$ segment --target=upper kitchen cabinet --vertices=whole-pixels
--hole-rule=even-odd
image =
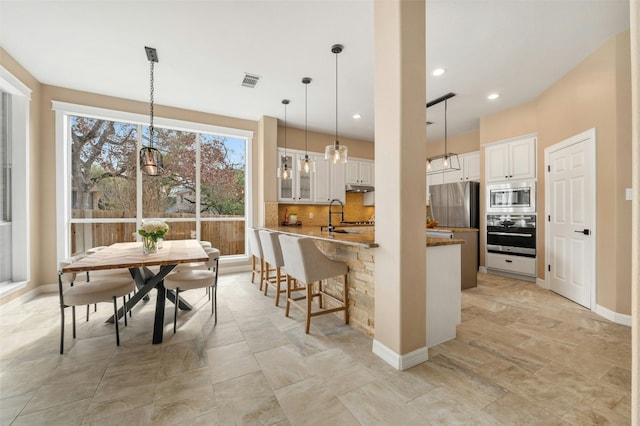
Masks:
[[[480,155],[479,151],[472,152],[458,155],[460,170],[443,173],[443,183],[448,183],[464,181],[480,181]]]
[[[306,173],[298,167],[299,158],[304,158],[304,153],[298,153],[288,150],[286,158],[287,163],[291,171],[292,178],[286,180],[278,178],[278,201],[290,203],[309,203],[313,202],[314,196],[313,192],[314,186],[314,178],[313,173]],[[281,160],[284,156],[284,149],[278,149],[278,165],[282,165]]]
[[[536,137],[530,137],[508,142],[494,144],[486,147],[485,151],[486,173],[486,181],[490,182],[512,180],[535,179],[536,175],[535,165],[536,161]]]
[[[346,183],[356,185],[374,185],[374,161],[361,159],[350,158],[346,164]]]
[[[319,203],[327,203],[333,199],[337,199],[344,203],[346,202],[345,189],[346,180],[345,177],[345,164],[334,164],[333,162],[325,160],[323,155],[319,154],[314,154],[313,158],[316,163],[316,168],[314,194],[314,202]]]

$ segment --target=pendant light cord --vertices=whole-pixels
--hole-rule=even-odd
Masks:
[[[335,90],[336,108],[335,115],[336,113],[335,122],[335,139],[336,146],[338,143],[338,55],[339,51],[335,53],[336,62],[335,66],[336,74],[336,85]]]
[[[307,95],[308,83],[305,83],[305,160],[307,156],[307,106],[308,108]]]
[[[445,147],[445,151],[444,153],[446,159],[447,153],[447,106],[448,104],[446,99],[445,102],[445,139],[444,143]]]
[[[154,61],[150,61],[150,129],[149,127],[150,135],[149,137],[150,141],[150,147],[153,148],[153,144],[154,126],[153,122],[154,118]]]

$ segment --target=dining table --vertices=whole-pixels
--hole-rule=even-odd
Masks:
[[[191,310],[191,306],[181,298],[177,298],[172,290],[167,291],[164,286],[164,279],[178,264],[196,262],[204,262],[208,260],[208,256],[198,241],[194,239],[189,240],[165,240],[156,253],[144,254],[141,242],[135,242],[115,243],[63,267],[62,272],[68,273],[89,272],[103,270],[128,268],[136,284],[137,291],[118,312],[118,319],[139,302],[147,296],[154,287],[157,291],[152,344],[162,343],[164,323],[165,300],[167,296],[171,302],[178,303],[178,307],[183,310]],[[160,267],[154,272],[151,267]],[[113,321],[113,316],[107,321]]]

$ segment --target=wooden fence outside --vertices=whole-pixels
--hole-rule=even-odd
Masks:
[[[106,246],[119,242],[129,242],[136,241],[138,223],[71,223],[71,233],[72,255],[84,252],[91,247]],[[201,221],[201,240],[210,242],[214,248],[218,248],[223,256],[244,254],[246,252],[245,245],[245,224],[244,217],[239,217],[244,220]],[[171,222],[171,218],[193,218],[193,216],[184,214],[164,214],[157,213],[154,217],[161,217],[167,220],[170,230],[165,236],[165,240],[191,239],[196,230],[196,221],[180,222]],[[87,210],[73,210],[73,218],[93,218],[97,219],[112,218],[125,218],[123,211]],[[239,216],[222,216],[208,215],[200,218],[230,218],[237,219]]]

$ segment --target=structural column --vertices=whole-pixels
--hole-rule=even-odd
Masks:
[[[253,192],[253,226],[265,226],[265,203],[277,203],[276,171],[277,167],[277,118],[266,116],[262,116],[258,122],[258,130],[253,142],[253,148],[254,157],[252,160],[254,173],[251,180],[254,188],[257,188]]]
[[[425,232],[426,158],[426,77],[425,0],[374,0],[375,72],[376,242],[380,244],[375,253],[375,336],[373,351],[394,367],[403,370],[428,359],[426,343],[426,251]]]

